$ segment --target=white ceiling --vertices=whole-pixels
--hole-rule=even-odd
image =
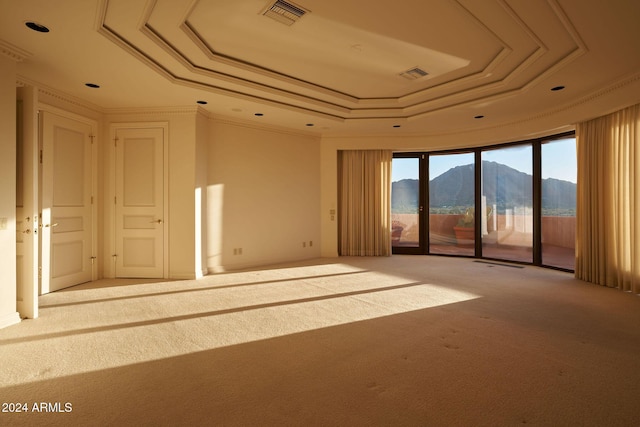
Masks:
[[[0,0],[0,51],[18,60],[18,81],[51,89],[104,113],[126,109],[194,106],[199,99],[208,103],[202,107],[215,116],[252,121],[325,134],[389,134],[432,134],[497,127],[543,119],[539,126],[561,126],[640,102],[640,24],[640,0],[395,0],[388,2],[357,0],[297,0],[293,3],[307,12],[289,27],[262,14],[275,0]],[[429,75],[411,81],[399,74],[417,66]],[[29,20],[49,27],[49,33],[36,33],[24,25]],[[98,90],[85,87],[87,81],[101,86]],[[549,90],[562,84],[563,91]]]

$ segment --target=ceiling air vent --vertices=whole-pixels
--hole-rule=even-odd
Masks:
[[[428,74],[427,72],[418,67],[414,67],[399,74],[403,77],[409,80],[414,80],[427,76]]]
[[[267,16],[279,22],[289,26],[294,23],[306,13],[306,11],[298,6],[292,4],[281,0],[277,0],[276,2],[267,7],[267,9],[263,12],[263,16]]]

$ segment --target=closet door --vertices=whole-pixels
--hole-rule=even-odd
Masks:
[[[42,241],[42,280],[41,293],[43,294],[92,280],[93,255],[92,250],[92,140],[93,130],[90,124],[42,111],[42,210],[40,224],[40,233]]]
[[[116,225],[115,236],[116,244],[115,265],[117,277],[133,277],[160,278],[164,277],[164,241],[166,227],[164,193],[164,148],[165,128],[122,128],[116,130],[116,190],[115,203]]]

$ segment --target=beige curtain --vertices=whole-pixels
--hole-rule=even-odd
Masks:
[[[339,174],[339,254],[345,256],[391,256],[390,219],[390,204],[392,152],[384,150],[355,150],[353,151],[340,151],[338,160]]]
[[[576,263],[575,276],[583,280],[640,294],[640,104],[606,116],[579,124],[576,131],[578,165]]]

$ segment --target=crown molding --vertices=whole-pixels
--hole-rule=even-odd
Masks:
[[[32,56],[31,53],[1,39],[0,40],[0,54],[1,54],[17,62],[22,62]]]
[[[150,107],[120,108],[108,108],[102,110],[105,115],[131,115],[154,116],[162,115],[171,116],[193,116],[199,113],[199,106],[167,106],[165,107]]]
[[[102,113],[102,108],[96,105],[79,98],[55,89],[36,81],[30,79],[21,75],[16,75],[16,86],[19,87],[31,86],[37,89],[40,96],[45,97],[52,98],[58,101],[93,111],[95,113]]]

